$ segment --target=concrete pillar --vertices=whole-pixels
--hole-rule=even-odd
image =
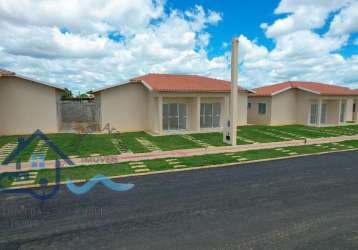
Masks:
[[[318,100],[318,117],[317,126],[319,127],[321,126],[321,122],[322,108],[322,100],[320,97]]]
[[[194,128],[196,132],[200,132],[201,129],[200,124],[200,119],[201,103],[201,97],[199,96],[198,95],[195,99],[195,105],[196,113],[195,120],[195,124]]]
[[[231,86],[230,107],[231,105],[230,114],[230,141],[232,146],[235,146],[237,143],[236,138],[237,140],[237,136],[238,106],[238,52],[239,40],[238,38],[234,38],[232,42],[232,47],[231,68]]]
[[[158,96],[158,122],[157,120],[158,124],[158,131],[159,135],[162,135],[163,133],[163,98],[162,96]]]

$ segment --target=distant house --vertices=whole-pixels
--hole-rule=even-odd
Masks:
[[[320,83],[291,81],[262,87],[255,89],[255,93],[250,95],[248,101],[248,124],[255,124],[276,125],[287,124],[300,124],[316,126],[324,126],[344,124],[348,122],[358,122],[355,105],[358,99],[358,92],[349,88],[333,85]]]
[[[46,133],[59,131],[59,119],[57,105],[57,101],[60,97],[60,93],[63,89],[52,85],[28,78],[0,68],[0,135],[23,134],[30,134],[39,129]]]
[[[222,130],[225,118],[229,114],[230,82],[200,76],[188,75],[158,74],[150,74],[132,79],[126,83],[112,86],[96,90],[92,92],[95,96],[100,106],[101,114],[101,124],[103,128],[107,123],[119,131],[125,132],[128,131],[138,131],[145,130],[159,135],[171,133],[192,132],[220,131]],[[249,92],[241,87],[238,92],[238,125],[243,125],[247,124],[247,97]]]

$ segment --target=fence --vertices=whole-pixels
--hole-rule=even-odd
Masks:
[[[93,100],[61,100],[59,104],[60,113],[61,121],[60,127],[62,132],[79,132],[86,133],[95,132],[99,130],[100,124],[99,126],[100,109],[98,104]]]

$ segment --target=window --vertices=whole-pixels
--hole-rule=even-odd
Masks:
[[[249,102],[248,105],[248,109],[251,109],[252,104]]]
[[[201,104],[200,113],[200,127],[203,128],[215,128],[220,127],[220,119],[221,107],[220,103],[203,103]]]
[[[258,103],[258,114],[266,114],[266,103]]]
[[[356,103],[354,103],[353,106],[353,113],[357,112],[356,111]]]
[[[311,104],[310,115],[310,124],[317,124],[318,122],[318,105],[317,103],[313,103]]]
[[[187,117],[187,109],[186,104],[170,103],[168,104],[163,104],[163,129],[166,130],[184,130],[186,129]]]

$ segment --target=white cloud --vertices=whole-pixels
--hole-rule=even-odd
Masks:
[[[225,77],[228,69],[228,58],[224,55],[209,59],[205,51],[210,41],[210,34],[205,31],[206,27],[217,24],[221,19],[221,14],[211,10],[207,10],[200,6],[195,6],[191,9],[183,12],[174,9],[169,12],[164,12],[163,1],[141,0],[134,0],[130,1],[122,0],[101,1],[95,0],[55,1],[45,0],[41,1],[31,0],[9,1],[0,0],[0,28],[2,35],[0,42],[0,66],[19,72],[38,79],[64,85],[73,89],[82,91],[121,81],[131,77],[150,72],[175,72],[204,74],[219,77]],[[109,38],[110,31],[119,34],[119,40],[115,41]]]
[[[335,34],[344,34],[358,32],[358,2],[355,2],[350,5],[346,6],[345,8],[340,11],[340,13],[335,16],[330,26],[330,33]]]
[[[230,78],[230,41],[222,41],[222,49],[226,50],[221,55],[210,58],[207,53],[212,36],[206,28],[217,24],[224,18],[223,14],[197,6],[184,11],[164,8],[165,1],[153,0],[56,0],[22,0],[12,1],[0,0],[0,66],[37,79],[64,85],[73,89],[83,91],[122,81],[131,77],[151,72],[166,73],[186,73],[206,75],[226,79]],[[344,0],[282,0],[274,13],[287,15],[279,18],[271,24],[265,23],[260,25],[268,39],[272,39],[274,47],[270,49],[244,35],[240,35],[240,83],[247,87],[288,80],[300,80],[342,83],[349,85],[358,82],[358,56],[343,57],[340,53],[346,44],[352,32],[356,32],[356,1]],[[315,29],[329,26],[327,34],[318,34]],[[332,23],[327,22],[329,14],[334,15]],[[114,34],[118,39],[109,38]]]
[[[282,0],[278,6],[275,11],[276,14],[288,14],[288,16],[279,19],[275,21],[272,25],[262,24],[261,27],[266,31],[266,35],[271,38],[275,38],[284,35],[301,30],[321,28],[325,23],[329,13],[336,11],[352,2],[351,0],[317,0],[313,1],[309,0]]]
[[[270,83],[291,80],[299,80],[329,82],[358,86],[358,72],[357,74],[358,65],[357,54],[350,57],[343,57],[340,53],[347,43],[351,33],[356,31],[356,27],[357,2],[350,0],[334,0],[330,1],[322,0],[282,0],[274,12],[277,14],[286,14],[286,16],[278,19],[271,24],[262,23],[260,27],[264,30],[267,37],[273,39],[275,47],[264,56],[256,60],[251,61],[244,61],[242,68],[244,81],[245,80],[257,86]],[[316,29],[321,28],[327,25],[331,28],[324,34],[320,34],[316,33]],[[334,15],[331,24],[327,23],[329,14]]]

